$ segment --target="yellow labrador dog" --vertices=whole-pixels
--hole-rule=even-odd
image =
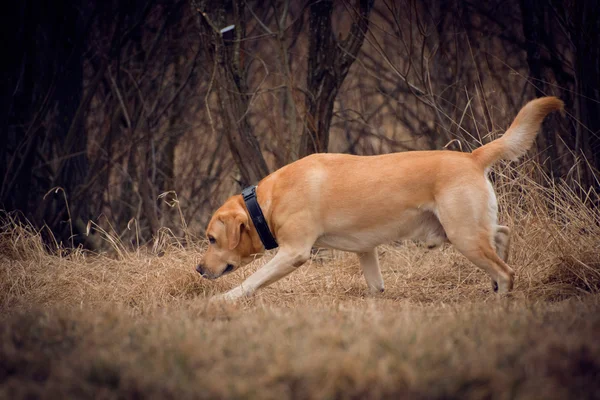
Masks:
[[[384,291],[384,285],[378,262],[376,247],[389,241],[411,239],[422,240],[432,247],[448,241],[477,266],[489,273],[494,290],[504,294],[513,288],[514,272],[506,263],[509,249],[509,228],[498,224],[496,195],[486,173],[497,160],[516,160],[531,147],[546,114],[563,108],[563,102],[555,97],[545,97],[531,101],[521,109],[513,123],[503,136],[469,153],[450,151],[416,151],[373,156],[359,156],[340,154],[313,154],[281,168],[260,181],[256,188],[256,201],[264,219],[251,218],[245,198],[240,195],[231,196],[213,215],[206,232],[210,244],[197,270],[204,278],[215,279],[248,263],[265,250],[264,237],[270,234],[280,247],[272,259],[238,286],[219,297],[230,300],[251,295],[258,289],[279,280],[299,267],[309,258],[313,246],[330,248],[357,253],[368,287],[374,291]],[[256,225],[263,230],[260,237]]]

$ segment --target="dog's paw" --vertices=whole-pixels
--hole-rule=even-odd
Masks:
[[[503,298],[511,295],[512,291],[512,285],[510,285],[510,282],[498,281],[496,281],[492,279],[491,284],[493,291],[498,297]]]
[[[220,302],[233,302],[243,297],[245,297],[249,295],[243,291],[240,287],[237,287],[225,293],[214,296],[211,299],[211,301]]]
[[[383,294],[385,290],[386,289],[382,286],[378,287],[369,287],[368,290],[368,294],[371,296],[378,296]]]
[[[239,297],[232,295],[228,292],[222,294],[216,295],[211,298],[210,301],[215,302],[227,302],[229,303],[234,302],[239,299]]]
[[[215,295],[210,298],[209,301],[212,302],[231,302],[234,300],[225,293],[220,294],[216,295]]]

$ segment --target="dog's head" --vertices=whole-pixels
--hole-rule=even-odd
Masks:
[[[242,205],[242,197],[238,195],[230,198],[214,213],[208,225],[206,236],[209,241],[209,246],[202,260],[196,269],[204,278],[214,279],[231,272],[247,264],[253,260],[255,254],[261,251],[252,240],[248,215]]]

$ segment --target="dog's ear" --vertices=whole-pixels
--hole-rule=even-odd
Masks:
[[[239,213],[233,217],[228,219],[226,223],[226,232],[229,250],[233,250],[239,244],[242,232],[242,230],[247,228],[248,223],[248,219],[246,213]]]

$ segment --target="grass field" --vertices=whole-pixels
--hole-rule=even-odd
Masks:
[[[265,398],[269,399],[392,398],[431,399],[600,398],[600,214],[562,185],[540,186],[506,168],[495,177],[504,222],[514,231],[509,262],[517,272],[515,291],[502,298],[492,293],[488,277],[449,246],[431,252],[413,243],[392,244],[379,249],[386,290],[382,295],[369,295],[355,255],[322,250],[291,276],[234,305],[209,302],[210,295],[230,289],[272,255],[218,281],[205,281],[193,270],[204,249],[180,246],[175,238],[161,242],[155,249],[123,250],[115,239],[114,249],[106,254],[67,251],[43,244],[38,233],[5,217],[0,242],[0,398]]]

